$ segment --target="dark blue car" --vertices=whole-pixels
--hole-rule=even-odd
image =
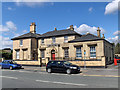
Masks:
[[[16,68],[20,68],[18,69],[22,68],[22,65],[16,63],[15,61],[11,60],[4,60],[1,64],[1,69],[7,68],[11,70]]]

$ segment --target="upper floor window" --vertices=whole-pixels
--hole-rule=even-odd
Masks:
[[[55,43],[57,41],[55,39],[57,38],[53,37],[52,38],[52,43]]]
[[[24,45],[23,44],[23,40],[20,40],[20,46]]]
[[[68,36],[64,36],[64,42],[68,42]]]
[[[82,58],[82,54],[81,47],[76,47],[76,57],[78,58]]]
[[[65,48],[64,51],[64,55],[67,59],[69,56],[69,48]]]
[[[96,57],[96,50],[95,46],[90,46],[90,57]]]
[[[45,54],[44,50],[41,50],[41,58],[44,58],[45,56]]]
[[[44,44],[44,39],[41,39],[41,44]]]

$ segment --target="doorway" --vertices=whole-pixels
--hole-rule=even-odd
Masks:
[[[55,60],[55,50],[53,50],[55,49],[51,50],[51,60]]]

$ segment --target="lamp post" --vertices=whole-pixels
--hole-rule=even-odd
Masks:
[[[86,69],[86,59],[85,61],[86,50],[84,50],[84,69]]]

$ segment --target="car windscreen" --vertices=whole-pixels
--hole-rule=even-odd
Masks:
[[[66,65],[70,65],[73,64],[67,61],[65,61],[64,64]]]
[[[10,64],[18,64],[14,61],[10,61]]]

